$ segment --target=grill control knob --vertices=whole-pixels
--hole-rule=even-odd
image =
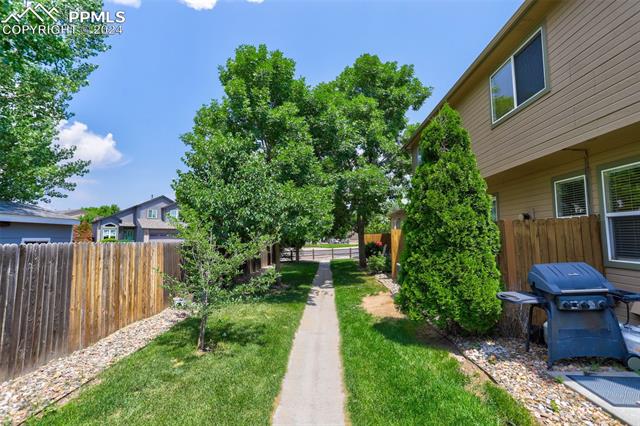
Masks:
[[[598,303],[598,308],[601,309],[605,309],[606,307],[606,302],[604,300],[600,300]]]
[[[563,301],[561,305],[563,309],[567,309],[567,310],[571,308],[571,306],[570,302],[566,301]]]
[[[580,307],[583,309],[589,309],[590,306],[588,302],[584,301],[580,303]]]

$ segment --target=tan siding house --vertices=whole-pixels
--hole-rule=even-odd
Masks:
[[[481,172],[487,182],[489,192],[497,197],[497,211],[500,219],[565,217],[597,213],[601,217],[607,277],[617,286],[626,290],[640,291],[640,1],[563,1],[527,0],[463,75],[424,122],[422,129],[445,101],[458,110],[469,133]],[[417,162],[418,132],[407,145]]]

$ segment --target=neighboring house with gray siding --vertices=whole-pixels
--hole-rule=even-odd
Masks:
[[[93,235],[95,241],[111,240],[143,242],[154,241],[174,241],[178,239],[176,227],[172,223],[172,218],[178,218],[178,208],[175,201],[165,196],[160,196],[122,210],[110,216],[95,219],[93,223]]]
[[[79,224],[79,221],[62,213],[50,211],[34,205],[4,201],[0,201],[0,244],[59,243],[71,242],[73,237],[73,226]]]

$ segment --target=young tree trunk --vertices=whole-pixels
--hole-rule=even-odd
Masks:
[[[199,331],[198,344],[198,349],[203,352],[206,351],[206,326],[208,318],[208,314],[203,314],[201,318]]]
[[[202,305],[204,309],[201,318],[199,330],[198,345],[198,349],[201,351],[206,351],[206,328],[208,317],[208,293],[204,290]]]
[[[280,273],[281,269],[281,250],[280,243],[276,243],[274,249],[275,264],[275,268],[277,273]],[[279,275],[277,279],[277,285],[281,284],[281,279]]]
[[[299,262],[300,260],[300,247],[296,247],[296,261]]]
[[[364,232],[365,228],[364,219],[360,216],[358,216],[356,226],[358,237],[359,261],[359,265],[362,269],[366,267],[366,260]]]

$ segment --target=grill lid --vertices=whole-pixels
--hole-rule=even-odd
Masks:
[[[528,275],[528,281],[534,291],[540,292],[544,292],[556,295],[563,294],[605,293],[616,290],[599,271],[587,264],[582,262],[572,262],[568,263],[561,263],[539,264],[533,265]]]

